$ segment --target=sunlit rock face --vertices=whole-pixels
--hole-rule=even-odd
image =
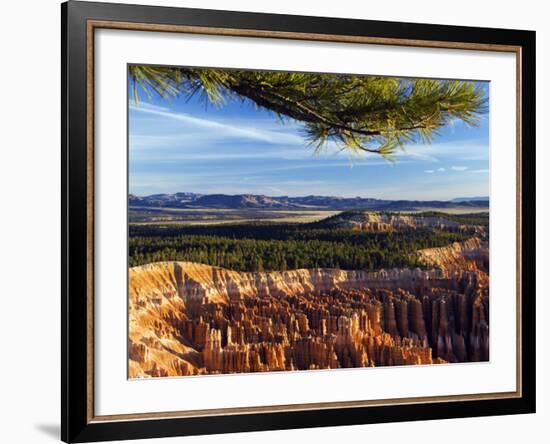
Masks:
[[[428,265],[437,267],[449,274],[453,274],[460,273],[466,270],[475,271],[482,271],[487,274],[489,270],[489,243],[474,237],[462,242],[456,242],[444,247],[424,249],[416,252],[421,261]]]
[[[450,232],[474,235],[484,237],[487,233],[487,227],[456,222],[444,216],[432,216],[409,214],[398,214],[363,211],[354,211],[338,215],[331,219],[328,223],[335,227],[351,229],[360,231],[375,232],[401,232],[425,229],[435,229]]]
[[[425,271],[418,269],[397,269],[368,272],[360,270],[312,269],[264,273],[241,273],[200,264],[181,262],[163,262],[131,268],[129,272],[129,374],[131,378],[230,373],[302,370],[480,361],[489,360],[489,301],[486,263],[487,245],[478,240],[419,252],[435,268]]]

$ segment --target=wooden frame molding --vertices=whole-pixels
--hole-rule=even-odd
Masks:
[[[535,412],[534,280],[534,262],[534,165],[535,159],[534,146],[534,32],[516,31],[304,17],[80,2],[71,1],[62,5],[63,38],[62,47],[63,62],[62,183],[63,193],[62,338],[62,438],[67,442],[81,442],[105,439],[123,439],[331,425]],[[516,265],[517,280],[516,295],[516,390],[512,392],[285,405],[109,415],[96,416],[94,412],[94,63],[94,36],[97,29],[112,29],[147,32],[162,32],[314,41],[514,53],[516,60],[516,244],[517,248]],[[523,112],[528,112],[533,118],[523,119]]]
[[[229,415],[243,413],[290,412],[300,410],[315,410],[348,407],[388,406],[397,404],[434,403],[450,401],[481,400],[521,397],[521,360],[517,358],[516,379],[516,391],[486,394],[401,398],[395,399],[284,405],[163,412],[95,416],[94,411],[94,366],[93,277],[93,268],[94,194],[93,190],[94,128],[94,33],[95,29],[114,29],[140,31],[182,33],[260,38],[268,38],[382,45],[504,52],[514,53],[516,57],[516,72],[520,72],[521,46],[486,44],[365,37],[360,37],[268,31],[188,26],[89,20],[87,24],[87,64],[88,117],[87,121],[88,141],[87,147],[88,159],[88,215],[89,276],[87,301],[90,317],[88,323],[89,336],[88,341],[88,418],[90,422],[155,418],[190,417],[216,415]],[[521,307],[521,238],[520,234],[521,206],[517,205],[517,284],[518,288],[516,301],[518,308]],[[521,113],[516,111],[516,146],[517,158],[521,160]],[[521,317],[518,309],[516,329],[518,333],[516,343],[517,356],[521,357]],[[521,103],[521,77],[516,75],[516,102]],[[517,194],[521,197],[521,169],[517,167]]]

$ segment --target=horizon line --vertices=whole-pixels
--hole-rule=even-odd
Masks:
[[[203,193],[191,191],[177,191],[175,192],[162,192],[147,194],[138,194],[129,192],[127,197],[136,196],[134,197],[144,198],[153,196],[170,195],[183,194],[205,196],[211,196],[215,195],[232,197],[237,196],[253,196],[260,197],[283,198],[294,198],[317,197],[331,198],[348,199],[363,199],[378,200],[401,201],[438,201],[445,202],[459,199],[464,201],[473,200],[490,200],[490,196],[476,196],[456,197],[448,199],[427,199],[423,198],[407,199],[380,198],[378,197],[367,197],[358,195],[354,196],[315,194],[293,195],[288,195],[282,194],[276,195],[247,193]]]

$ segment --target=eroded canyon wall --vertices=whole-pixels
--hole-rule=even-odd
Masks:
[[[202,374],[439,363],[488,360],[489,354],[488,277],[475,260],[472,266],[460,272],[440,262],[437,269],[425,271],[418,269],[398,269],[369,272],[358,270],[312,269],[265,273],[241,273],[200,264],[180,262],[157,263],[129,269],[129,377],[180,376]],[[474,244],[463,248],[474,251]],[[485,245],[475,247],[481,252]]]

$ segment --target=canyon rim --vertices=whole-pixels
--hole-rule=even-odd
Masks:
[[[128,283],[128,378],[139,378],[418,365],[448,365],[489,360],[489,174],[488,85],[484,82],[330,74],[130,65],[128,69],[129,110]]]

